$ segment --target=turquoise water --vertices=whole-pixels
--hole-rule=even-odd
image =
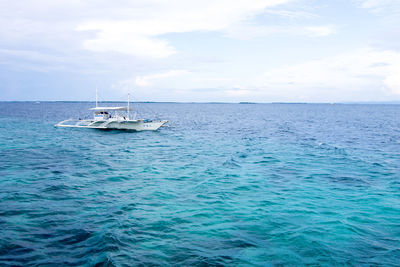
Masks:
[[[0,265],[70,266],[195,265],[258,266],[291,265],[375,265],[398,266],[400,259],[400,105],[221,104],[137,104],[142,114],[170,120],[169,126],[156,132],[131,132],[82,129],[55,128],[52,124],[70,117],[84,117],[92,103],[0,103]]]

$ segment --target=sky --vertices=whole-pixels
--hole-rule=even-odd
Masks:
[[[400,101],[400,0],[139,0],[120,0],[116,1],[96,0],[0,0],[0,101],[56,101],[94,101],[97,88],[101,100],[125,100],[129,92],[135,101],[229,102],[317,102]]]

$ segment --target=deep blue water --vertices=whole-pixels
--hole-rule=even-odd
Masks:
[[[74,266],[79,265],[131,266],[136,265],[215,265],[238,266],[301,265],[375,265],[398,266],[400,261],[400,105],[243,104],[170,104],[152,103],[136,105],[145,117],[156,117],[170,120],[169,126],[156,132],[133,132],[59,128],[53,126],[56,122],[72,117],[84,117],[93,103],[0,103],[0,265]]]

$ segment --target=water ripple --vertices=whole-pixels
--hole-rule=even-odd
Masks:
[[[291,105],[177,104],[139,104],[151,108],[171,121],[171,126],[156,132],[127,133],[122,131],[103,131],[53,128],[53,124],[63,119],[64,109],[78,116],[90,107],[90,103],[0,103],[0,265],[5,266],[134,266],[198,265],[227,266],[367,265],[397,266],[400,260],[400,128],[398,124],[399,106],[327,105]]]

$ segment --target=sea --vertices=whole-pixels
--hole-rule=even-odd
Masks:
[[[85,118],[91,115],[89,109],[95,103],[83,102],[0,102],[0,266],[400,266],[400,105],[328,104],[271,104],[177,103],[134,103],[138,118],[169,119],[168,126],[155,131],[138,132],[54,127],[57,122],[70,118]],[[101,103],[111,106],[125,103]]]

